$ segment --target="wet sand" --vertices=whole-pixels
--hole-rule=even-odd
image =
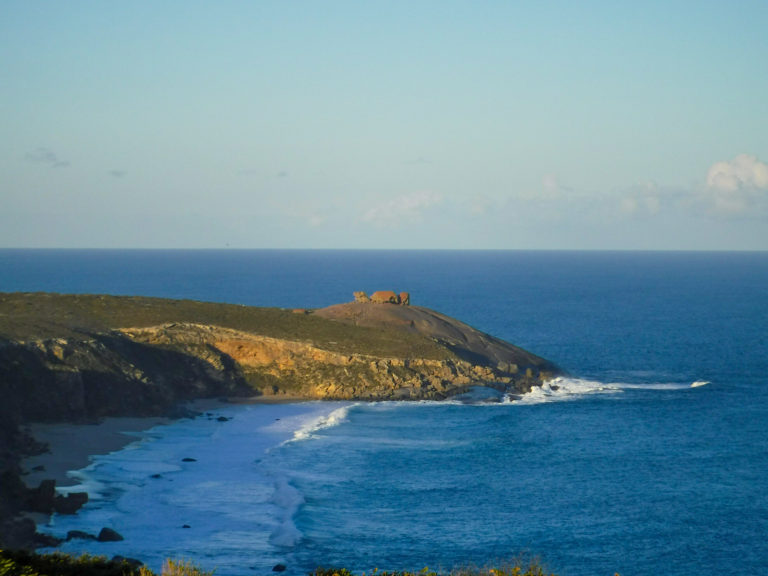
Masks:
[[[95,424],[75,424],[67,423],[45,424],[30,424],[27,429],[35,439],[48,445],[48,451],[25,459],[21,462],[23,474],[22,478],[28,487],[37,487],[44,479],[55,479],[57,487],[70,487],[79,483],[69,476],[68,472],[82,469],[90,465],[93,456],[104,455],[116,451],[141,438],[141,433],[156,426],[171,423],[169,418],[156,417],[144,418],[116,417],[107,419]]]
[[[35,439],[48,445],[48,452],[27,458],[22,461],[23,480],[28,487],[33,488],[38,486],[43,479],[54,479],[58,488],[75,487],[80,481],[70,476],[69,472],[80,470],[90,465],[94,456],[105,455],[122,449],[133,442],[140,440],[144,432],[156,426],[170,424],[175,420],[165,417],[112,417],[93,424],[79,424],[65,423],[45,424],[37,423],[28,425],[27,429]],[[278,395],[232,399],[225,401],[218,399],[199,400],[185,405],[190,411],[200,413],[215,412],[217,408],[235,403],[289,404],[308,401],[304,398]]]

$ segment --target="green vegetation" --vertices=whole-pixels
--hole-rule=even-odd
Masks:
[[[161,576],[213,576],[214,572],[207,572],[198,568],[189,562],[181,561],[176,561],[169,559],[164,562],[162,569]],[[153,572],[142,566],[139,573],[139,576],[155,576]]]
[[[348,325],[292,310],[181,300],[126,296],[86,295],[69,295],[46,293],[0,293],[0,339],[15,340],[27,340],[61,338],[80,338],[121,328],[145,327],[184,322],[218,326],[280,339],[309,342],[324,349],[344,353],[373,354],[386,357],[416,357],[439,360],[451,358],[453,354],[427,337],[394,330]]]
[[[553,573],[548,573],[538,559],[519,559],[512,562],[504,563],[496,567],[486,568],[471,567],[455,568],[449,571],[435,571],[426,567],[417,572],[409,571],[380,571],[376,569],[369,574],[364,574],[360,576],[557,576]],[[309,575],[312,576],[357,576],[347,569],[333,569],[318,568]]]
[[[84,555],[76,557],[60,553],[46,554],[42,555],[24,551],[10,551],[0,550],[0,576],[138,576],[139,568],[126,560],[108,560],[103,557]]]
[[[0,576],[156,576],[155,572],[124,559],[107,560],[103,557],[97,557],[86,555],[75,557],[58,553],[41,555],[27,552],[11,552],[0,550]],[[425,567],[420,572],[404,571],[373,571],[367,575],[364,573],[359,576],[557,576],[546,570],[537,559],[520,559],[489,568],[457,568],[446,572],[431,570]],[[169,560],[164,562],[160,576],[212,576],[214,572],[203,571],[189,562]],[[329,569],[319,568],[310,573],[310,576],[357,576],[346,568],[335,568]]]

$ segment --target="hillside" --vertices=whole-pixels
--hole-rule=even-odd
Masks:
[[[37,293],[0,293],[0,459],[0,523],[24,507],[30,498],[18,477],[18,457],[35,449],[34,442],[23,434],[22,424],[32,422],[86,422],[109,416],[177,415],[181,403],[198,398],[237,397],[385,400],[444,399],[467,391],[472,386],[485,385],[506,393],[521,393],[559,372],[554,364],[427,308],[368,303],[349,303],[315,311],[290,310],[151,298]],[[8,532],[0,526],[0,544]]]

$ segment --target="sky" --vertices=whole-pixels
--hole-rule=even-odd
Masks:
[[[768,250],[768,0],[603,2],[301,1],[1,1],[0,6],[0,248],[227,248]]]

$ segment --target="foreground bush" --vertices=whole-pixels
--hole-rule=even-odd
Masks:
[[[404,571],[382,571],[374,570],[369,576],[557,576],[553,573],[547,573],[539,561],[535,560],[521,560],[491,568],[479,568],[473,567],[457,568],[447,572],[441,572],[430,570],[427,566],[418,572]],[[330,569],[318,568],[309,575],[312,576],[355,576],[352,572],[344,568],[340,569]]]
[[[214,572],[206,572],[196,567],[189,562],[180,561],[176,561],[168,559],[164,563],[162,569],[161,576],[212,576]],[[156,576],[150,570],[142,566],[139,573],[140,576]]]
[[[61,553],[43,554],[43,555],[25,551],[8,551],[0,550],[0,576],[138,576],[140,568],[127,560],[116,559],[108,560],[103,557],[84,555],[76,557]]]
[[[23,551],[8,551],[0,550],[0,576],[157,576],[154,572],[129,560],[117,558],[109,560],[103,557],[84,555],[77,557],[59,553],[39,554]],[[460,568],[445,572],[438,572],[425,568],[418,572],[404,571],[374,571],[367,576],[557,576],[547,572],[538,560],[519,560],[514,562],[491,568]],[[189,562],[169,560],[164,562],[160,576],[213,576],[214,572],[204,571]],[[318,569],[311,572],[309,576],[356,576],[349,570],[344,568]]]

